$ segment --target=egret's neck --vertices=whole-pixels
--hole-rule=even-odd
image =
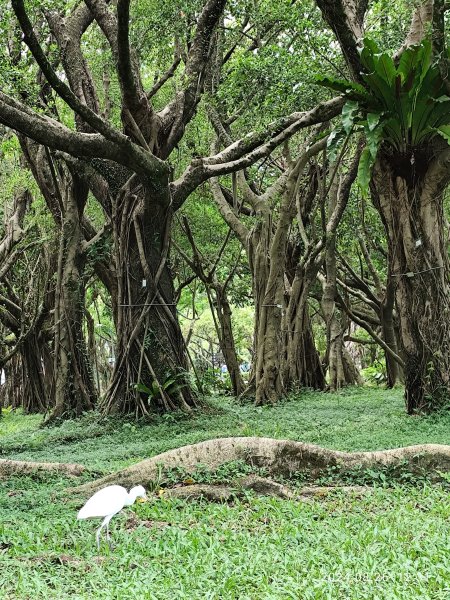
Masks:
[[[125,502],[125,506],[129,506],[133,505],[136,499],[136,495],[129,493],[128,492],[128,496]]]

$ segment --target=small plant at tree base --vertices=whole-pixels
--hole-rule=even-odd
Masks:
[[[134,389],[138,392],[142,393],[147,396],[147,400],[149,404],[161,398],[161,392],[166,393],[171,396],[175,394],[188,385],[187,376],[189,375],[183,372],[172,374],[168,374],[164,381],[158,384],[156,381],[151,382],[150,387],[142,383],[138,383],[134,385]]]

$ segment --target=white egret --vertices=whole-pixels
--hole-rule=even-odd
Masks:
[[[122,510],[124,507],[133,505],[137,498],[142,498],[145,502],[147,498],[144,486],[138,486],[134,487],[128,492],[124,487],[117,485],[111,485],[100,490],[93,495],[78,512],[77,519],[82,519],[104,517],[104,519],[96,533],[97,547],[100,550],[100,534],[102,529],[106,526],[106,535],[108,542],[110,542],[109,523],[113,516]]]

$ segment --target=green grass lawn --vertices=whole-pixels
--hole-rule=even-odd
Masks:
[[[94,537],[98,521],[75,521],[80,501],[64,491],[75,482],[55,476],[14,478],[0,482],[0,599],[181,599],[335,599],[339,600],[412,599],[450,599],[450,497],[447,487],[420,482],[413,486],[374,487],[362,498],[339,492],[307,503],[254,497],[228,505],[190,502],[153,497],[150,502],[126,510],[112,520],[113,551],[104,544],[98,557]],[[191,416],[165,416],[149,424],[97,419],[91,415],[55,428],[39,429],[40,418],[8,413],[0,421],[0,457],[69,462],[80,462],[96,472],[106,473],[168,449],[218,436],[257,435],[296,439],[342,450],[380,449],[426,442],[450,444],[450,414],[437,417],[406,417],[400,391],[353,389],[340,394],[305,393],[274,408],[256,408],[223,399],[212,399],[206,409]]]

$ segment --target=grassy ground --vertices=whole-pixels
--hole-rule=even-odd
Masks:
[[[250,497],[247,501],[226,505],[184,502],[155,497],[148,504],[136,505],[114,518],[111,529],[116,547],[111,552],[105,544],[97,556],[93,535],[97,524],[93,521],[75,521],[79,501],[64,492],[73,482],[55,475],[41,479],[26,477],[10,479],[0,483],[0,599],[164,599],[171,600],[236,599],[242,600],[327,599],[347,600],[403,599],[450,599],[450,505],[448,489],[419,482],[412,486],[376,487],[363,498],[338,493],[309,503]],[[109,472],[167,449],[214,437],[233,435],[258,435],[299,439],[342,450],[380,449],[424,442],[450,443],[450,416],[408,418],[403,411],[401,392],[364,389],[333,395],[308,393],[273,408],[244,407],[225,399],[213,399],[208,409],[189,418],[168,416],[146,425],[95,419],[91,416],[50,429],[38,429],[40,418],[7,413],[0,422],[0,457],[83,463],[97,472]]]

